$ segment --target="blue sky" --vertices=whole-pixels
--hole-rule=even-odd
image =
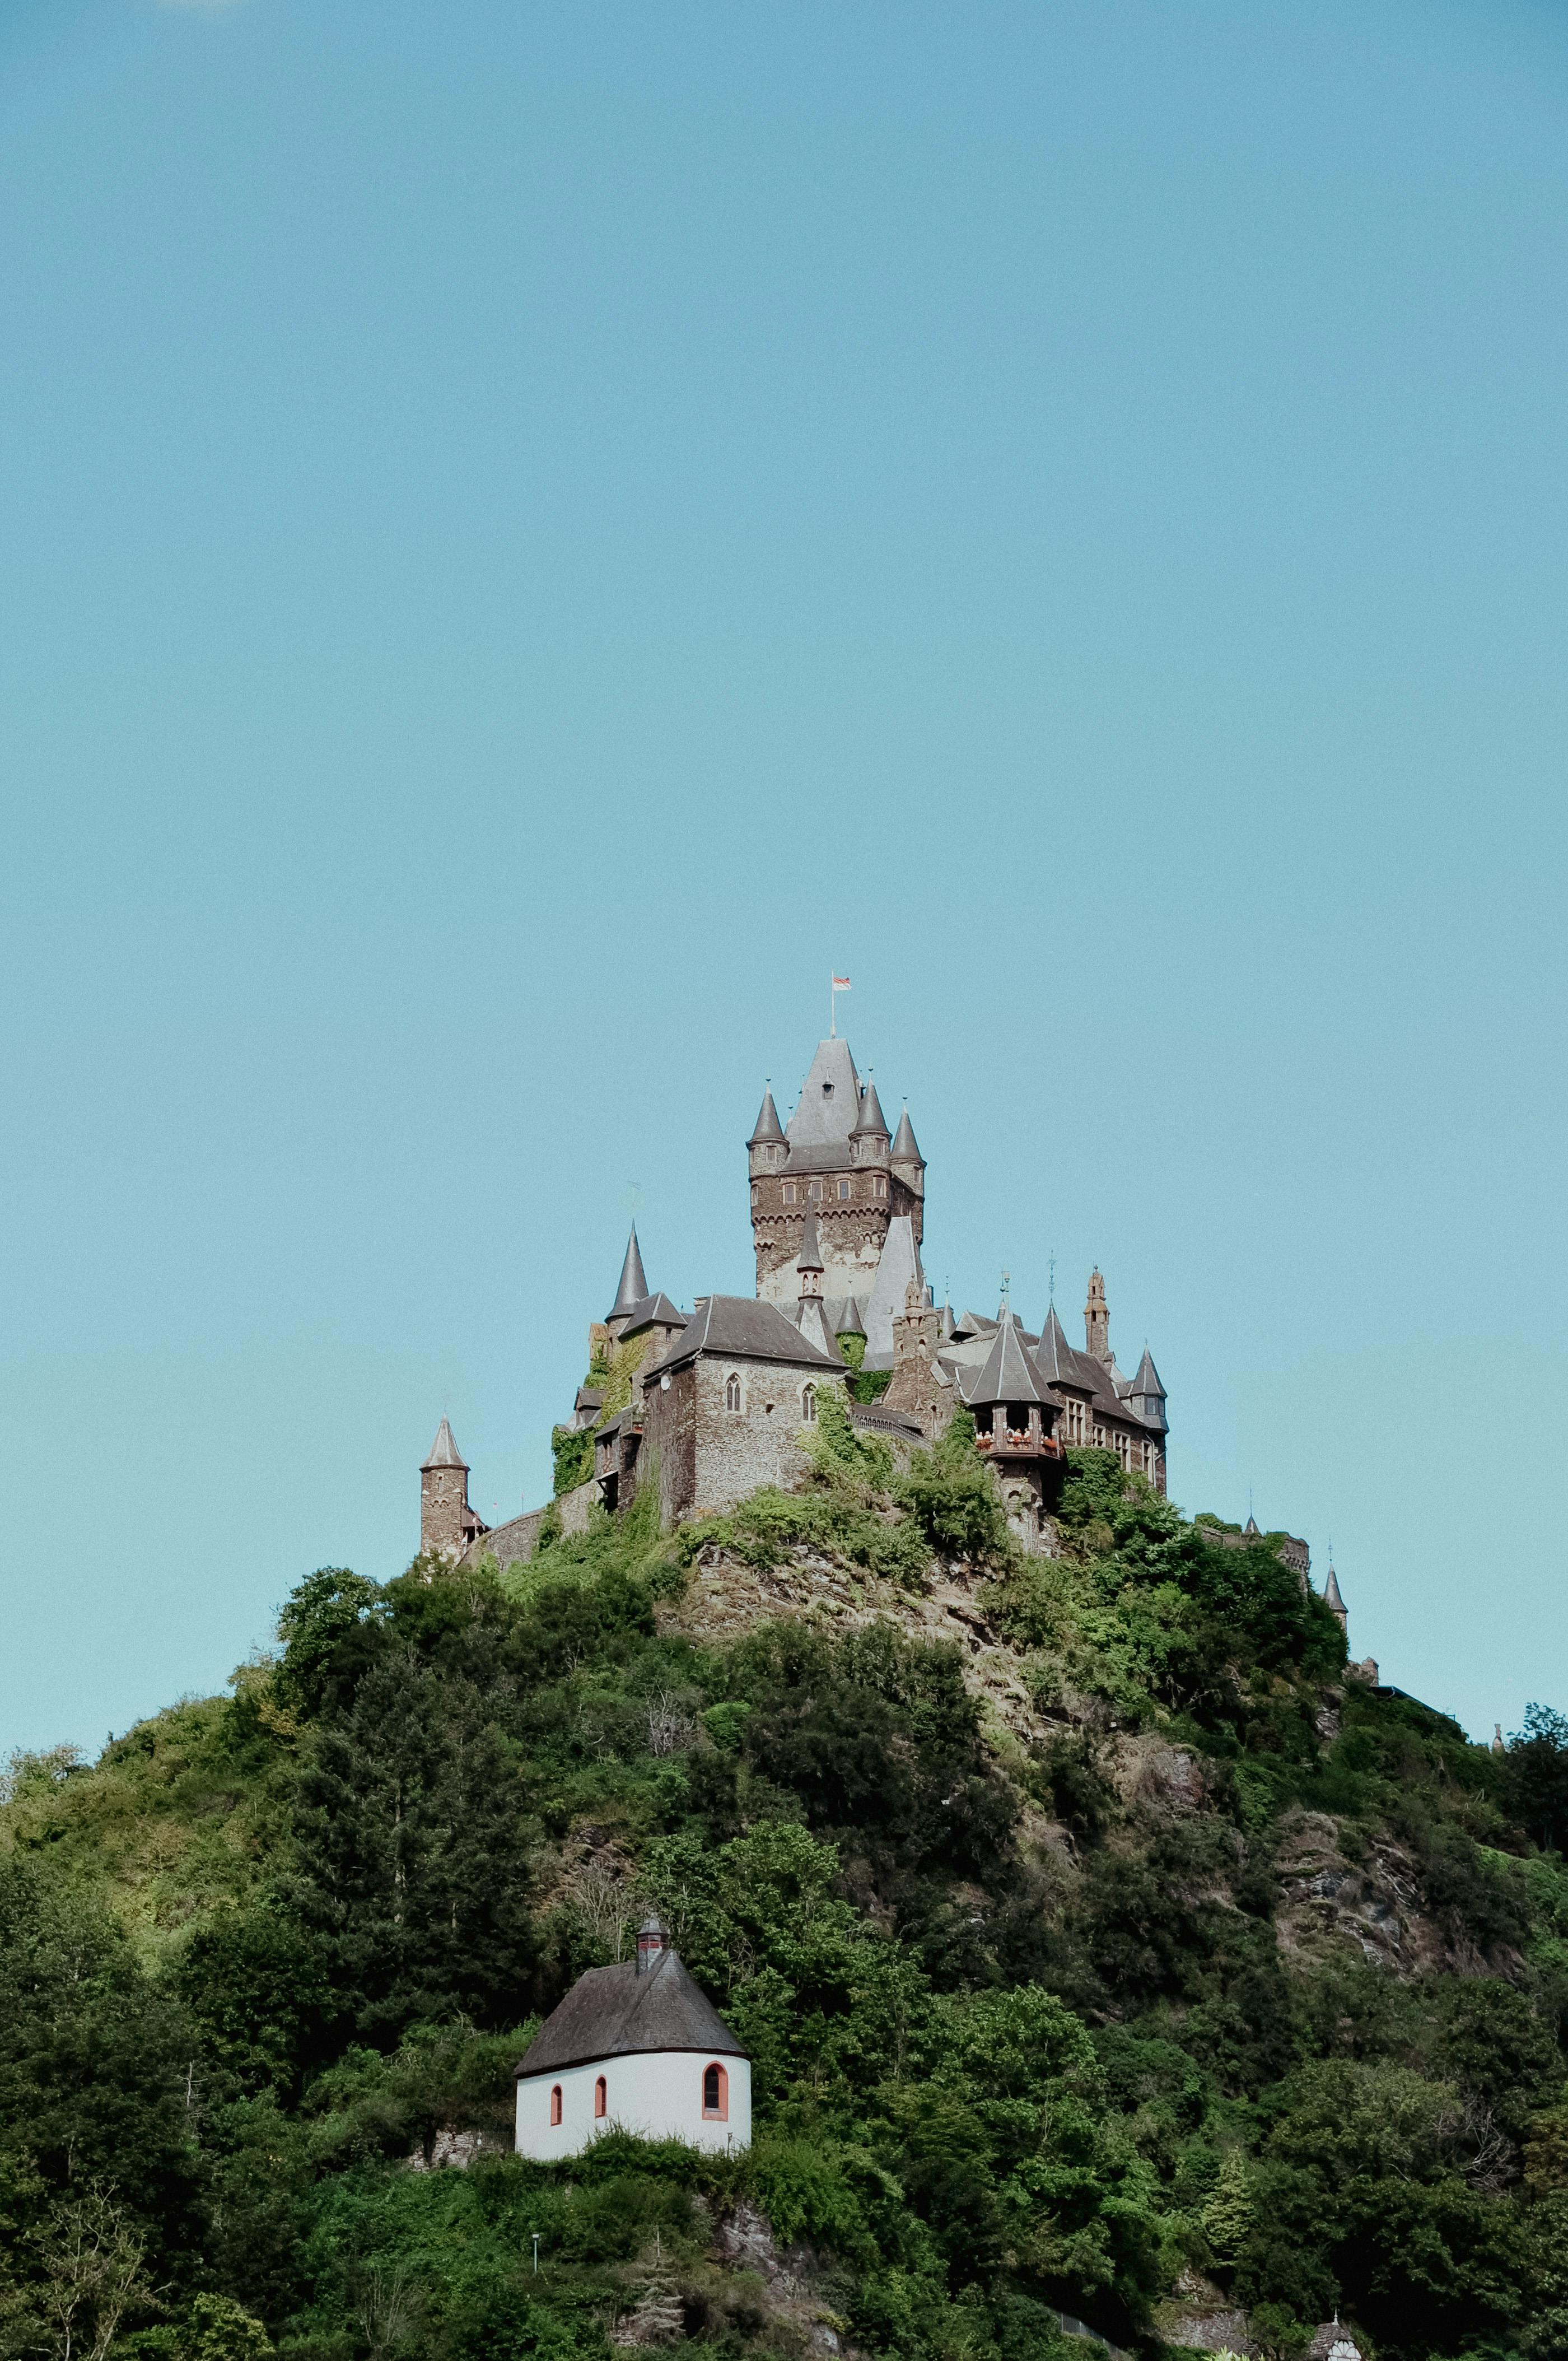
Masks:
[[[99,1741],[181,1691],[215,1688],[317,1564],[392,1574],[416,1545],[418,1461],[449,1413],[489,1520],[546,1495],[549,1423],[568,1405],[636,1203],[651,1279],[677,1297],[750,1285],[744,1151],[764,1076],[792,1093],[823,1027],[829,970],[853,977],[841,1022],[891,1107],[905,1091],[929,1166],[928,1270],[959,1299],[1039,1316],[1051,1263],[1073,1320],[1098,1259],[1124,1362],[1149,1340],[1170,1393],[1175,1497],[1306,1533],[1321,1576],[1332,1537],[1357,1651],[1480,1734],[1568,1691],[1563,1593],[1564,633],[1568,563],[1568,25],[1544,5],[1303,5],[514,6],[507,0],[14,1],[0,24],[0,954],[5,979],[0,1746]]]

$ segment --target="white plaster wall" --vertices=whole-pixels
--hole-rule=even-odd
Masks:
[[[576,2154],[600,2133],[616,2127],[649,2138],[678,2138],[707,2151],[747,2148],[751,2139],[751,2087],[749,2060],[721,2053],[662,2051],[631,2054],[521,2079],[517,2087],[516,2141],[518,2153],[535,2160],[554,2160]],[[704,2119],[701,2105],[703,2071],[711,2061],[723,2065],[729,2080],[728,2121]],[[607,2081],[607,2114],[600,2120],[593,2115],[594,2085],[601,2072]],[[550,2094],[557,2083],[563,2092],[563,2118],[558,2127],[550,2124]]]

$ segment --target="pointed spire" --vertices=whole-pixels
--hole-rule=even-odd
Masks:
[[[635,1224],[633,1221],[615,1301],[607,1318],[610,1321],[628,1316],[637,1304],[645,1300],[650,1292],[641,1256]]]
[[[457,1468],[467,1474],[469,1466],[462,1459],[455,1441],[447,1418],[444,1416],[426,1460],[422,1466],[422,1474],[426,1469],[444,1467]]]
[[[1048,1307],[1047,1321],[1035,1354],[1036,1366],[1047,1383],[1053,1383],[1061,1378],[1068,1378],[1076,1385],[1082,1385],[1082,1378],[1072,1375],[1071,1350],[1053,1304]]]
[[[889,1135],[875,1087],[873,1075],[869,1071],[866,1086],[862,1093],[859,1111],[850,1137],[879,1135],[885,1138]]]
[[[1347,1614],[1338,1583],[1336,1572],[1331,1563],[1323,1593],[1324,1602],[1337,1617],[1344,1618]]]
[[[752,1134],[746,1145],[751,1148],[766,1145],[783,1145],[785,1137],[772,1093],[771,1082],[765,1087],[763,1099]]]
[[[893,1159],[923,1163],[909,1118],[906,1099],[903,1107],[900,1122],[893,1140],[890,1153]]]
[[[796,1258],[796,1268],[803,1273],[809,1271],[822,1272],[826,1267],[820,1253],[817,1222],[815,1209],[806,1212],[801,1246]]]
[[[949,1301],[945,1300],[942,1309],[938,1334],[939,1342],[945,1343],[950,1340],[955,1333],[956,1323]]]

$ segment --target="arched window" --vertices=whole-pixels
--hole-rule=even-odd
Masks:
[[[560,2126],[563,2117],[563,2094],[562,2086],[556,2085],[552,2088],[550,2102],[550,2122],[552,2126]]]
[[[847,1179],[841,1179],[838,1185],[838,1195],[840,1202],[848,1202],[851,1196],[851,1182]]]
[[[608,2103],[607,2080],[603,2075],[596,2080],[594,2094],[594,2113],[596,2119],[603,2119],[607,2114]]]
[[[807,1423],[815,1422],[817,1416],[817,1393],[815,1386],[808,1383],[802,1390],[802,1409],[804,1421]]]
[[[717,2062],[710,2062],[705,2068],[702,2080],[702,2114],[706,2120],[728,2121],[728,2075],[723,2066]]]
[[[731,1372],[728,1378],[725,1396],[727,1411],[740,1412],[742,1407],[741,1384],[738,1373]]]

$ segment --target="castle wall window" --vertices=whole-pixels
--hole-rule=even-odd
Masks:
[[[840,1202],[845,1202],[850,1200],[851,1193],[851,1184],[848,1179],[841,1179],[838,1185],[838,1195]]]
[[[873,1196],[880,1199],[887,1196],[887,1183],[886,1177],[881,1174],[873,1176],[872,1188]]]
[[[728,2121],[728,2074],[723,2066],[712,2061],[704,2068],[702,2081],[702,2114],[706,2120]]]
[[[740,1378],[737,1373],[731,1372],[727,1380],[725,1398],[727,1411],[739,1413],[742,1408],[742,1394]]]
[[[798,1184],[793,1181],[786,1181],[783,1187],[783,1200],[784,1203],[792,1205],[799,1202],[799,1194]]]
[[[820,1203],[823,1200],[824,1189],[823,1184],[819,1180],[809,1183],[808,1194],[812,1202]]]
[[[804,1421],[807,1423],[815,1422],[817,1416],[817,1394],[815,1385],[808,1384],[803,1389],[802,1399],[802,1410]]]

